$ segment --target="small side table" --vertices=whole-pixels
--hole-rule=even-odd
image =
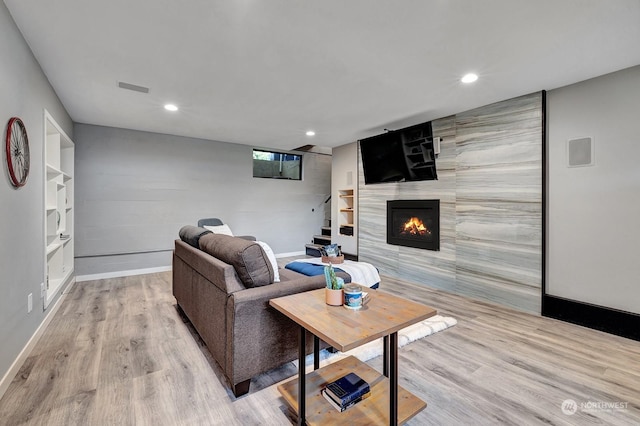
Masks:
[[[279,390],[288,404],[297,412],[299,425],[310,424],[343,423],[392,424],[404,423],[426,407],[426,403],[397,384],[397,332],[410,325],[436,315],[437,311],[431,307],[380,291],[369,292],[370,301],[360,310],[353,310],[327,305],[324,299],[324,288],[313,291],[295,294],[270,300],[270,305],[300,325],[299,350],[299,373],[297,378],[279,386]],[[371,396],[342,413],[334,409],[319,392],[328,383],[352,371],[356,373],[372,385]],[[352,356],[319,369],[318,350],[320,339],[344,352],[382,337],[384,338],[384,366],[383,377],[375,370]],[[314,335],[314,372],[305,375],[306,329]]]

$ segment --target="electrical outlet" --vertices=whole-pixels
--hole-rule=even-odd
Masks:
[[[41,289],[40,297],[43,298],[45,295],[45,284],[43,281],[41,284],[40,290]]]
[[[30,313],[32,311],[33,307],[33,297],[32,293],[29,293],[28,296],[28,313]]]

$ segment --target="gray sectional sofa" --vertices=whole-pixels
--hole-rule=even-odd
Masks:
[[[213,357],[222,369],[236,397],[248,392],[251,378],[297,358],[298,328],[293,322],[268,305],[269,299],[325,287],[324,275],[310,277],[285,269],[279,269],[280,282],[274,282],[274,269],[265,252],[258,243],[240,238],[211,233],[201,228],[186,227],[181,230],[181,239],[175,241],[173,257],[173,292],[178,304],[204,341]],[[312,352],[312,339],[308,338],[307,354]]]

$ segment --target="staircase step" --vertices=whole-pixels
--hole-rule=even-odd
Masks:
[[[331,236],[321,235],[314,235],[313,238],[313,243],[316,244],[320,244],[324,245],[332,243],[331,242]]]
[[[331,227],[322,227],[321,230],[322,230],[321,233],[323,236],[331,236]]]
[[[305,249],[305,254],[308,256],[317,257],[321,257],[320,247],[322,247],[322,245],[314,244],[306,244]]]

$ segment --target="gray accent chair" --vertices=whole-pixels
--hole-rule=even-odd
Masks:
[[[198,220],[197,225],[198,227],[211,226],[217,226],[224,225],[224,223],[218,218],[204,218]],[[252,241],[256,241],[256,238],[253,236],[236,236],[238,237],[247,240]]]

